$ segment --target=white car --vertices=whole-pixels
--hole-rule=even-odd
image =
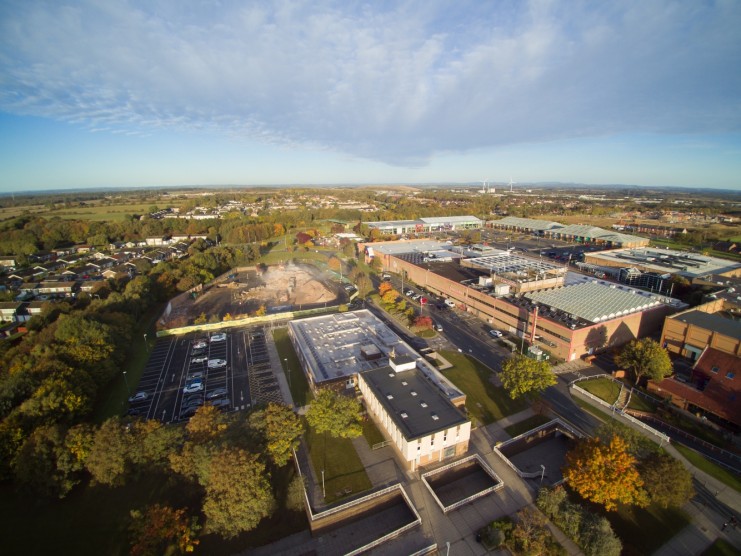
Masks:
[[[500,331],[492,329],[489,332],[490,335],[497,338],[502,337],[502,333]]]
[[[187,394],[204,391],[204,383],[200,380],[194,380],[186,385],[186,386],[183,390],[184,393]]]
[[[206,347],[207,345],[206,341],[202,340],[196,340],[193,345],[193,349],[201,349]]]
[[[225,341],[227,337],[226,333],[219,333],[211,336],[210,341],[211,342],[218,342]]]
[[[444,302],[448,307],[455,308],[456,305],[454,301],[450,299],[446,299]]]
[[[226,366],[227,365],[227,361],[222,359],[214,359],[208,361],[207,365],[209,369],[213,369],[222,368]]]
[[[441,324],[439,323],[435,323],[434,325],[434,329],[439,332],[442,332],[443,330],[443,328]]]
[[[206,356],[200,356],[196,357],[193,357],[190,362],[192,364],[198,364],[206,362],[209,358]]]
[[[146,400],[148,397],[148,393],[143,391],[141,391],[136,393],[130,397],[128,399],[129,402],[134,402]]]

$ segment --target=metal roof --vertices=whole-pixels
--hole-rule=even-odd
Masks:
[[[558,228],[562,228],[564,225],[557,222],[509,216],[502,219],[493,221],[494,226],[511,226],[535,230],[548,230]]]
[[[528,298],[535,302],[544,304],[594,323],[610,320],[618,317],[652,308],[661,304],[660,298],[654,295],[624,286],[612,285],[606,285],[596,282],[589,282],[580,284],[566,286],[559,288],[523,294]]]
[[[734,338],[741,338],[741,322],[726,318],[718,314],[704,312],[695,310],[683,313],[674,317],[675,319],[707,330],[716,332]]]
[[[419,219],[426,224],[445,224],[468,223],[474,222],[477,223],[483,222],[477,217],[470,215],[466,215],[464,216],[450,216],[428,217],[424,217]]]

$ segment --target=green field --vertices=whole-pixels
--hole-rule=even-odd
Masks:
[[[307,379],[303,372],[301,364],[290,340],[287,328],[279,328],[274,330],[273,335],[274,341],[281,360],[281,364],[288,380],[293,401],[296,407],[302,407],[308,404],[313,398]]]
[[[440,354],[454,366],[442,372],[445,377],[452,381],[454,385],[466,394],[466,407],[469,413],[484,425],[489,424],[505,416],[514,414],[528,407],[527,401],[521,400],[512,400],[503,388],[495,387],[489,380],[492,372],[489,368],[467,355],[456,352],[442,350]]]
[[[369,447],[372,448],[376,444],[382,443],[386,440],[378,428],[370,418],[368,418],[364,421],[363,428],[363,435],[367,442]]]
[[[324,470],[324,480],[326,496],[325,501],[331,503],[343,497],[356,494],[370,489],[372,485],[350,439],[334,438],[327,434],[318,434],[307,424],[305,438],[309,448],[311,460],[319,486],[321,487],[322,470]]]
[[[617,512],[608,512],[600,511],[610,522],[615,532],[623,543],[623,556],[641,556],[653,553],[661,547],[691,522],[689,516],[680,509],[664,509],[652,504],[647,508],[620,506]]]

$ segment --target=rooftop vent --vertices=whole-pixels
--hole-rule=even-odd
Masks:
[[[432,413],[431,416],[434,421],[435,421],[439,420],[439,416],[435,413]]]
[[[391,400],[393,399],[393,395],[392,394],[388,394],[387,397],[387,399]]]
[[[429,406],[428,405],[425,401],[421,401],[420,403],[421,407],[425,408]]]
[[[417,396],[417,392],[415,391],[411,391],[411,395],[413,396]]]
[[[403,412],[399,415],[404,419],[406,419],[408,416],[409,415],[405,412]]]

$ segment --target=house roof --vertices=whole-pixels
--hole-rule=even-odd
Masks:
[[[741,425],[741,358],[708,347],[703,353],[695,366],[695,371],[700,371],[709,379],[702,391],[690,384],[682,383],[670,378],[658,382],[657,386],[667,393],[686,399],[690,403],[737,425]]]

